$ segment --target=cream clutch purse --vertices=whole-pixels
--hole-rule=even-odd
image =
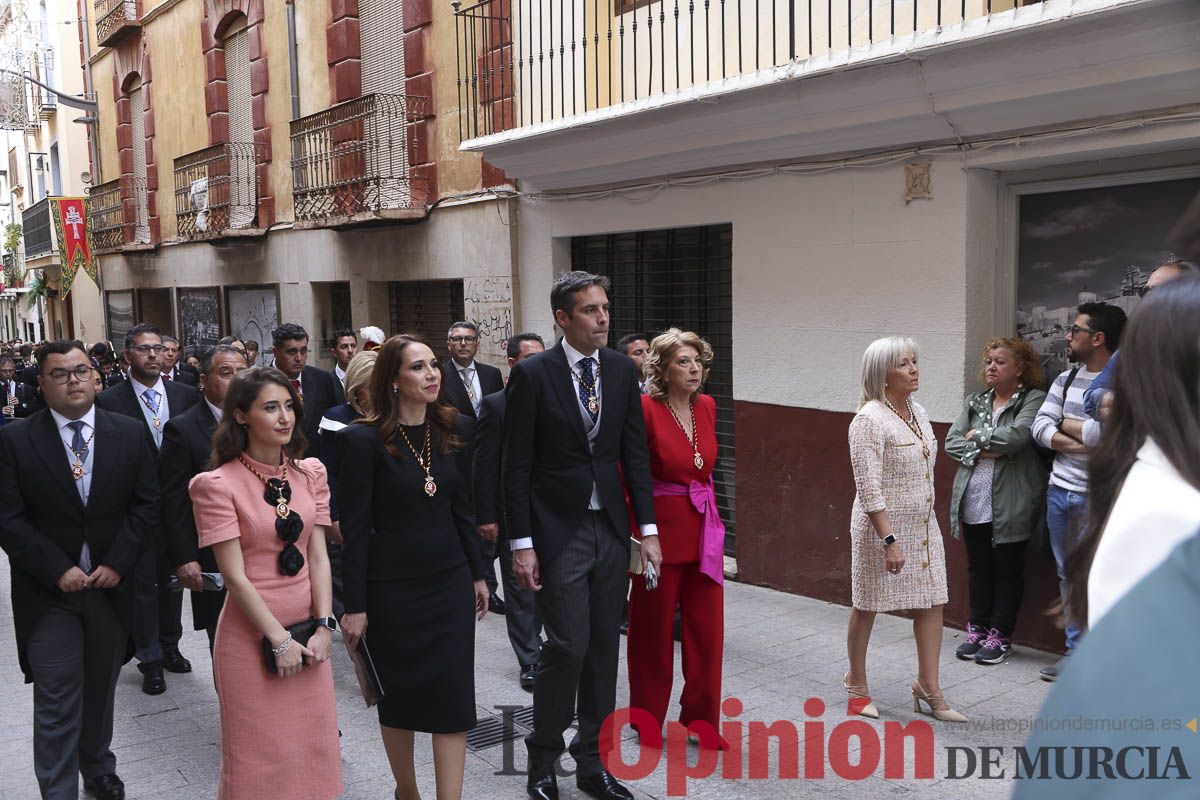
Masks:
[[[630,557],[629,572],[634,575],[642,575],[644,572],[644,564],[642,556],[642,552],[641,541],[634,537],[630,537]]]

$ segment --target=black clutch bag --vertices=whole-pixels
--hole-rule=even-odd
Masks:
[[[324,627],[320,620],[314,619],[310,619],[288,626],[285,628],[291,635],[293,642],[300,645],[306,646],[311,638],[320,627]],[[270,674],[276,674],[278,670],[272,643],[267,637],[263,637],[262,643],[266,669]]]

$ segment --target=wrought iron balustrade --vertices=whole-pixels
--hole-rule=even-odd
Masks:
[[[478,0],[472,4],[454,2],[456,25],[457,85],[460,107],[460,136],[462,140],[569,117],[599,108],[676,92],[715,81],[964,22],[1042,0]]]
[[[50,212],[50,197],[45,197],[22,212],[22,224],[25,254],[27,260],[54,253],[56,249],[56,242]]]
[[[122,201],[121,180],[117,179],[92,187],[88,195],[88,214],[92,245],[97,251],[119,248],[125,244],[124,206]]]
[[[295,216],[297,220],[329,220],[351,218],[365,213],[422,207],[427,198],[421,187],[414,187],[411,175],[411,160],[417,144],[417,123],[427,116],[427,98],[386,94],[369,94],[292,121],[290,129]]]
[[[141,28],[142,0],[95,0],[95,5],[97,40],[101,46],[113,46],[131,32]]]
[[[259,166],[266,148],[253,143],[235,142],[214,145],[174,159],[174,188],[178,235],[185,239],[215,238],[233,230],[254,229],[257,219],[257,201],[263,190],[258,184]]]

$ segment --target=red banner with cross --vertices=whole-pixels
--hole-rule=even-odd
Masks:
[[[80,267],[98,284],[98,276],[91,246],[86,197],[59,197],[50,199],[50,208],[60,246],[60,255],[62,271],[62,296],[66,296],[69,292],[77,271]]]

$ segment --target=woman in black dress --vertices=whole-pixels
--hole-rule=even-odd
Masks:
[[[383,740],[395,780],[397,800],[418,797],[413,754],[415,730],[432,733],[437,798],[461,798],[465,766],[466,736],[476,723],[474,689],[474,624],[487,613],[488,598],[478,540],[470,510],[469,463],[470,420],[438,401],[441,374],[431,348],[409,336],[395,336],[382,345],[370,382],[371,414],[337,433],[343,455],[339,503],[342,529],[345,615],[341,619],[344,637],[352,648],[369,629],[368,642],[386,694],[378,707]]]

